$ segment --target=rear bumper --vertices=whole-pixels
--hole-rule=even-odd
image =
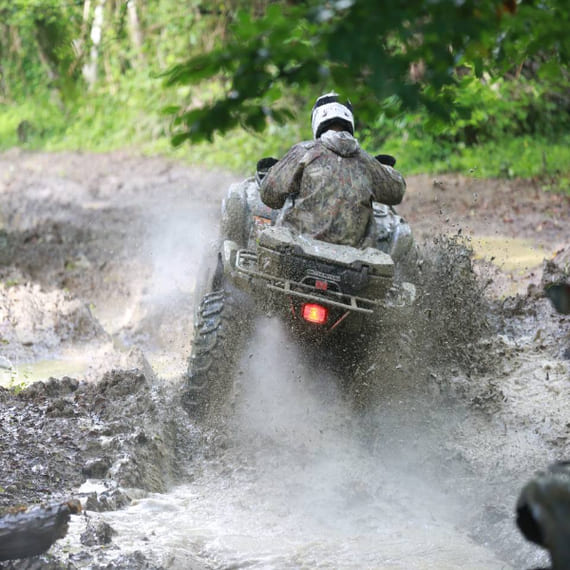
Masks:
[[[409,305],[415,295],[415,288],[409,283],[403,292],[401,287],[392,286],[384,297],[379,299],[342,293],[334,291],[323,291],[311,285],[271,274],[260,270],[258,266],[258,257],[255,252],[239,248],[235,242],[225,241],[223,248],[223,258],[225,273],[229,274],[238,287],[254,292],[271,293],[286,297],[294,297],[302,301],[318,303],[353,313],[359,313],[363,315],[371,315],[380,310]]]

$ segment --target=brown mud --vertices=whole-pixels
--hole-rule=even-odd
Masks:
[[[41,558],[4,564],[8,568],[163,568],[143,550],[124,552],[115,545],[113,532],[96,514],[121,509],[149,493],[163,493],[192,476],[196,461],[205,454],[201,432],[179,406],[178,393],[191,340],[195,288],[202,260],[214,252],[219,203],[234,175],[188,168],[163,159],[132,156],[127,154],[27,153],[14,150],[0,155],[0,508],[79,496],[85,507],[79,548],[69,552],[57,547]],[[379,383],[376,399],[396,442],[407,441],[416,454],[413,467],[425,470],[427,479],[453,470],[453,493],[464,499],[466,514],[462,521],[472,538],[515,567],[530,567],[544,559],[514,536],[514,504],[521,485],[550,462],[570,458],[570,317],[557,314],[542,293],[544,285],[561,279],[570,266],[570,199],[542,191],[536,181],[498,181],[451,175],[411,177],[400,213],[409,220],[420,248],[421,265],[416,277],[421,294],[418,308],[394,329],[393,344],[375,355],[379,368],[391,365],[390,381]],[[418,429],[425,434],[421,450],[413,444]],[[411,412],[417,419],[402,426],[402,418]],[[373,421],[367,435],[372,441],[376,425]]]

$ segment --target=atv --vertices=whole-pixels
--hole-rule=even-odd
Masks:
[[[273,210],[262,203],[259,192],[260,183],[276,159],[263,159],[258,162],[256,175],[230,187],[222,204],[221,232],[215,270],[205,281],[203,294],[196,310],[193,343],[183,395],[183,404],[193,418],[214,419],[220,415],[232,392],[235,368],[250,333],[255,316],[262,313],[277,315],[288,325],[293,337],[308,350],[328,354],[328,358],[353,368],[363,356],[363,340],[377,339],[381,335],[386,316],[411,305],[415,297],[415,286],[401,278],[404,269],[413,265],[415,248],[409,224],[391,207],[374,202],[374,246],[363,249],[328,243],[302,235],[295,235],[287,228],[277,223],[281,210]]]

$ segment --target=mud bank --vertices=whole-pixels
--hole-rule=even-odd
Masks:
[[[233,176],[191,169],[156,158],[148,159],[126,155],[36,154],[13,151],[0,156],[0,432],[0,508],[74,496],[82,500],[86,514],[74,517],[69,535],[38,560],[7,563],[7,568],[226,568],[233,565],[286,568],[304,566],[335,567],[335,558],[346,567],[530,567],[546,563],[541,551],[526,544],[514,527],[514,505],[521,486],[548,463],[570,457],[568,406],[570,402],[570,317],[556,314],[541,288],[568,273],[570,205],[567,199],[538,192],[532,181],[497,182],[458,177],[413,177],[400,212],[408,216],[422,251],[422,301],[413,317],[402,322],[386,347],[378,347],[376,368],[371,368],[373,404],[364,415],[354,415],[324,377],[305,367],[272,323],[261,323],[238,372],[243,389],[232,420],[222,433],[203,432],[179,407],[178,392],[191,340],[195,285],[203,259],[214,251],[219,202]],[[488,237],[522,240],[541,254],[513,266],[492,258],[497,243],[486,249],[476,241]],[[471,563],[457,566],[461,550],[472,554]],[[377,549],[378,540],[394,545],[390,555]],[[409,533],[412,527],[426,529],[426,533]]]

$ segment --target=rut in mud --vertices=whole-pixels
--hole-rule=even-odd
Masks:
[[[542,251],[561,252],[543,276],[551,281],[568,266],[567,234],[569,205],[556,196],[533,202],[534,188],[520,191],[520,236],[515,235],[503,209],[493,208],[502,187],[451,177],[433,186],[422,177],[411,181],[403,207],[422,246],[421,301],[414,316],[395,323],[386,342],[377,347],[370,369],[370,401],[365,413],[356,414],[337,387],[341,380],[329,371],[314,369],[279,324],[262,318],[236,372],[239,394],[232,417],[223,430],[204,431],[181,410],[177,395],[189,350],[195,286],[202,259],[215,249],[217,208],[232,176],[196,171],[158,159],[142,159],[121,154],[93,156],[8,153],[0,157],[0,337],[0,371],[5,389],[0,388],[0,507],[80,495],[87,513],[73,520],[70,533],[37,562],[40,566],[225,568],[239,566],[271,568],[323,567],[480,568],[530,567],[545,562],[544,556],[520,537],[514,526],[514,503],[520,487],[537,470],[570,454],[566,411],[569,397],[568,317],[557,315],[540,292],[542,263],[518,272],[473,259],[470,248],[481,231],[535,240]],[[522,287],[523,295],[499,298],[498,292]],[[28,567],[21,561],[7,567]]]

